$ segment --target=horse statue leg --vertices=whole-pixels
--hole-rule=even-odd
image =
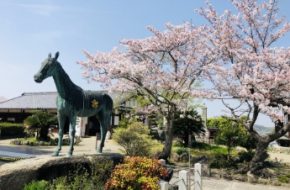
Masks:
[[[58,122],[59,126],[58,133],[58,144],[57,148],[54,153],[53,156],[59,156],[59,152],[61,151],[62,142],[63,138],[63,131],[66,119],[66,116],[58,112]]]
[[[108,129],[110,124],[111,116],[110,114],[101,114],[103,115],[99,117],[100,119],[99,118],[100,124],[101,140],[101,141],[98,147],[97,148],[97,153],[102,153],[107,132]]]
[[[76,116],[71,116],[70,119],[70,123],[69,136],[70,140],[69,151],[67,155],[69,157],[71,157],[73,153],[74,147],[73,149],[74,144],[75,134],[76,120]]]

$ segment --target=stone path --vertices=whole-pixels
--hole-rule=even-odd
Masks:
[[[11,145],[10,142],[13,139],[10,139],[6,140],[0,140],[0,156],[17,157],[21,157],[25,158],[29,156],[33,157],[35,155],[39,156],[42,155],[51,155],[54,151],[56,147],[57,146],[37,146],[15,145]],[[74,155],[95,154],[96,152],[96,137],[89,137],[87,138],[82,138],[80,143],[79,144],[74,146]],[[112,140],[106,140],[105,142],[105,146],[103,150],[104,153],[122,153],[123,148],[122,147]],[[69,150],[69,146],[62,146],[62,150],[61,151],[60,156],[65,155],[68,151]]]

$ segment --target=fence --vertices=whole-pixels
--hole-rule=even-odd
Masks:
[[[192,179],[191,174],[191,169],[187,170],[183,170],[179,171],[178,178],[178,180],[173,183],[178,185],[178,190],[193,190],[191,189],[198,190],[202,190],[202,186],[201,169],[201,164],[199,163],[195,163],[193,171],[194,171],[194,175]],[[170,186],[168,182],[162,181],[160,183],[161,190],[169,190],[170,188]],[[192,180],[193,178],[193,182]],[[195,188],[192,188],[193,187]]]

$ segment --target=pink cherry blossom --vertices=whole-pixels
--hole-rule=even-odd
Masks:
[[[103,87],[109,90],[124,91],[129,91],[136,90],[140,93],[149,97],[153,105],[160,107],[160,104],[179,106],[176,100],[186,98],[190,95],[199,96],[210,96],[209,93],[194,87],[200,78],[201,74],[206,67],[214,60],[216,56],[206,44],[206,40],[203,36],[204,27],[194,27],[189,22],[178,26],[174,26],[170,24],[166,25],[167,30],[163,31],[159,31],[151,26],[147,28],[152,32],[152,36],[147,38],[134,40],[129,39],[121,41],[120,47],[115,48],[110,52],[105,53],[99,52],[92,54],[85,51],[86,61],[80,62],[84,71],[84,77],[101,83]]]
[[[207,69],[207,77],[215,87],[216,93],[222,96],[228,96],[249,101],[258,106],[259,110],[271,116],[275,120],[284,118],[281,109],[290,114],[288,108],[290,104],[290,66],[289,62],[290,58],[290,48],[275,48],[273,43],[290,31],[290,24],[282,19],[278,17],[277,1],[272,0],[265,2],[259,3],[255,0],[230,0],[240,14],[235,15],[229,11],[225,11],[222,15],[218,15],[213,6],[208,2],[208,7],[199,10],[199,13],[207,19],[210,23],[208,28],[207,37],[215,51],[221,53],[220,60]]]

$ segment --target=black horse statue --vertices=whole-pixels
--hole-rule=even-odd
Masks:
[[[58,156],[61,149],[63,136],[63,132],[64,126],[66,121],[69,120],[70,124],[69,133],[70,142],[68,156],[72,156],[75,134],[76,120],[76,116],[85,117],[95,116],[98,120],[101,126],[100,130],[101,134],[101,141],[97,149],[98,154],[102,152],[104,145],[106,134],[111,122],[111,118],[113,107],[113,103],[112,98],[108,95],[103,93],[99,93],[91,91],[85,91],[81,88],[73,83],[58,61],[59,52],[57,52],[53,58],[50,53],[47,59],[44,60],[39,71],[35,74],[34,79],[37,83],[41,83],[45,79],[51,76],[53,77],[58,92],[57,103],[57,110],[59,129],[58,136],[59,134],[58,145],[56,151],[54,152],[54,156]]]

